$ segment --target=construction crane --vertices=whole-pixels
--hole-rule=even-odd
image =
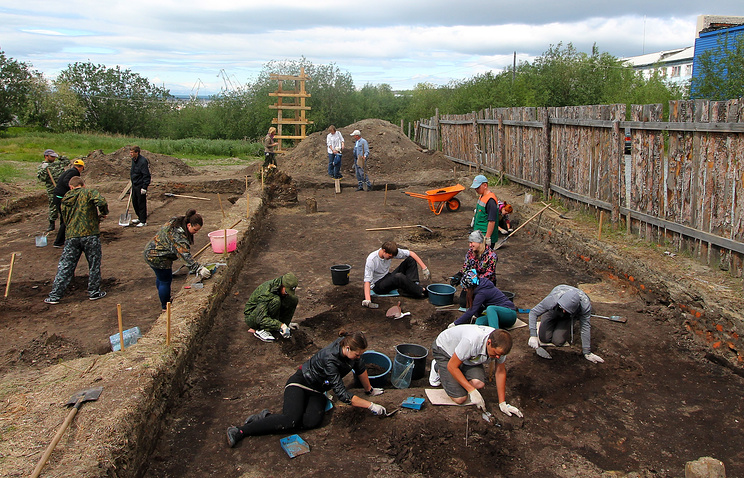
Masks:
[[[198,95],[200,87],[204,87],[206,86],[199,77],[197,80],[191,90],[191,93],[190,100],[193,100],[198,99]]]
[[[217,77],[222,77],[225,84],[224,91],[230,91],[235,90],[235,88],[229,76],[226,72],[225,69],[220,69],[219,74],[218,72]]]

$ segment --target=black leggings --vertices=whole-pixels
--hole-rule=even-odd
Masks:
[[[297,370],[288,380],[285,387],[283,409],[281,414],[273,414],[239,427],[245,436],[262,435],[299,428],[310,429],[318,427],[321,423],[324,416],[327,398],[324,394],[289,384],[298,384],[304,386],[308,386],[304,379],[301,370]]]
[[[408,256],[399,265],[393,272],[387,274],[376,282],[372,290],[377,294],[386,294],[395,289],[397,289],[400,295],[416,298],[423,298],[425,289],[418,284],[419,279],[418,272],[418,264],[412,257]]]

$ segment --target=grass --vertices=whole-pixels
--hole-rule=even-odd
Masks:
[[[213,164],[236,165],[263,155],[263,145],[259,143],[237,140],[212,140],[193,138],[175,140],[165,139],[153,139],[85,133],[53,133],[37,128],[14,127],[0,132],[0,181],[8,183],[16,180],[33,179],[35,175],[35,166],[43,159],[42,152],[49,147],[60,154],[70,158],[85,157],[92,151],[99,149],[108,154],[127,146],[136,145],[150,152],[177,157],[192,167]],[[33,167],[25,167],[17,163],[33,163]]]

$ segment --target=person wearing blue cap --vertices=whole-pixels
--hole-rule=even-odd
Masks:
[[[471,225],[474,229],[482,232],[485,238],[485,243],[489,247],[498,240],[498,231],[499,213],[498,200],[495,194],[489,190],[488,183],[488,179],[483,175],[476,175],[470,188],[475,190],[479,195]]]

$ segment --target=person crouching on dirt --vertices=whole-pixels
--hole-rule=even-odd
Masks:
[[[479,325],[463,325],[446,329],[438,335],[432,346],[433,357],[429,379],[430,385],[436,387],[441,384],[449,397],[457,404],[464,404],[468,398],[480,409],[486,413],[485,402],[479,391],[485,386],[486,378],[483,364],[493,358],[496,364],[495,378],[500,410],[508,416],[515,415],[522,417],[521,411],[505,401],[506,375],[505,360],[512,347],[512,337],[507,331]]]
[[[467,310],[456,320],[451,325],[453,326],[472,323],[474,318],[477,325],[487,325],[496,329],[507,329],[515,324],[517,317],[516,308],[512,301],[488,279],[484,277],[479,278],[475,270],[471,269],[464,274],[461,283],[467,297]]]
[[[291,271],[281,276],[264,282],[254,290],[244,308],[244,319],[249,328],[249,332],[253,333],[255,337],[265,342],[270,342],[276,340],[272,332],[279,332],[283,338],[289,338],[291,329],[298,328],[298,324],[291,321],[298,303],[298,299],[294,293],[299,281]]]
[[[603,363],[604,359],[591,352],[591,329],[590,320],[592,307],[589,297],[580,289],[567,285],[558,285],[538,304],[531,309],[529,315],[529,323],[530,337],[528,343],[530,347],[534,348],[540,357],[548,359],[552,358],[549,353],[541,347],[540,342],[560,346],[568,342],[572,335],[574,320],[579,320],[583,354],[586,359],[594,363]],[[543,316],[538,335],[537,318]]]
[[[497,280],[495,271],[498,260],[497,254],[490,246],[486,245],[484,236],[482,232],[475,230],[468,236],[469,246],[462,269],[452,277],[451,284],[455,286],[459,285],[465,272],[473,269],[476,271],[479,278],[485,278],[491,281],[495,285]],[[467,307],[467,297],[466,290],[463,289],[459,299],[460,307]]]
[[[199,279],[207,279],[212,276],[209,269],[195,261],[190,252],[190,247],[194,242],[194,235],[203,227],[203,218],[193,209],[189,209],[184,216],[172,217],[147,244],[143,254],[145,260],[155,273],[156,279],[156,286],[161,304],[161,310],[166,311],[167,303],[171,301],[172,267],[173,262],[179,258],[186,264],[190,272],[196,274]]]
[[[107,294],[100,289],[101,281],[101,272],[100,272],[102,253],[100,238],[99,224],[109,213],[107,201],[97,190],[85,188],[83,179],[78,176],[70,179],[69,185],[70,189],[63,198],[61,204],[61,214],[66,225],[66,238],[51,292],[44,302],[48,304],[58,304],[72,278],[81,254],[85,254],[89,267],[88,290],[89,300],[98,300]]]
[[[429,279],[431,274],[424,262],[415,252],[404,249],[399,249],[396,243],[392,241],[386,241],[379,249],[369,254],[366,260],[364,274],[364,290],[365,298],[362,302],[362,307],[378,308],[378,304],[371,303],[371,292],[378,294],[386,294],[396,289],[403,295],[415,298],[423,298],[428,296],[426,289],[419,285],[418,266],[422,268],[422,274],[425,280]],[[393,272],[389,272],[391,264],[393,258],[398,259],[404,259]]]
[[[504,201],[498,200],[499,214],[499,220],[498,227],[499,233],[503,235],[507,235],[513,231],[511,226],[510,215],[513,211],[513,206],[509,204]]]
[[[370,383],[365,363],[362,356],[367,347],[367,340],[363,332],[347,333],[342,332],[339,338],[319,351],[303,364],[287,381],[284,390],[284,398],[282,414],[272,414],[265,410],[249,417],[241,427],[230,426],[227,430],[228,446],[233,447],[246,436],[254,436],[280,432],[284,434],[293,429],[311,429],[319,427],[324,415],[328,400],[325,392],[331,390],[340,401],[353,406],[370,410],[375,416],[382,416],[387,413],[384,407],[352,394],[345,387],[343,379],[352,369],[368,396],[377,396],[385,392],[380,388],[373,388]]]

